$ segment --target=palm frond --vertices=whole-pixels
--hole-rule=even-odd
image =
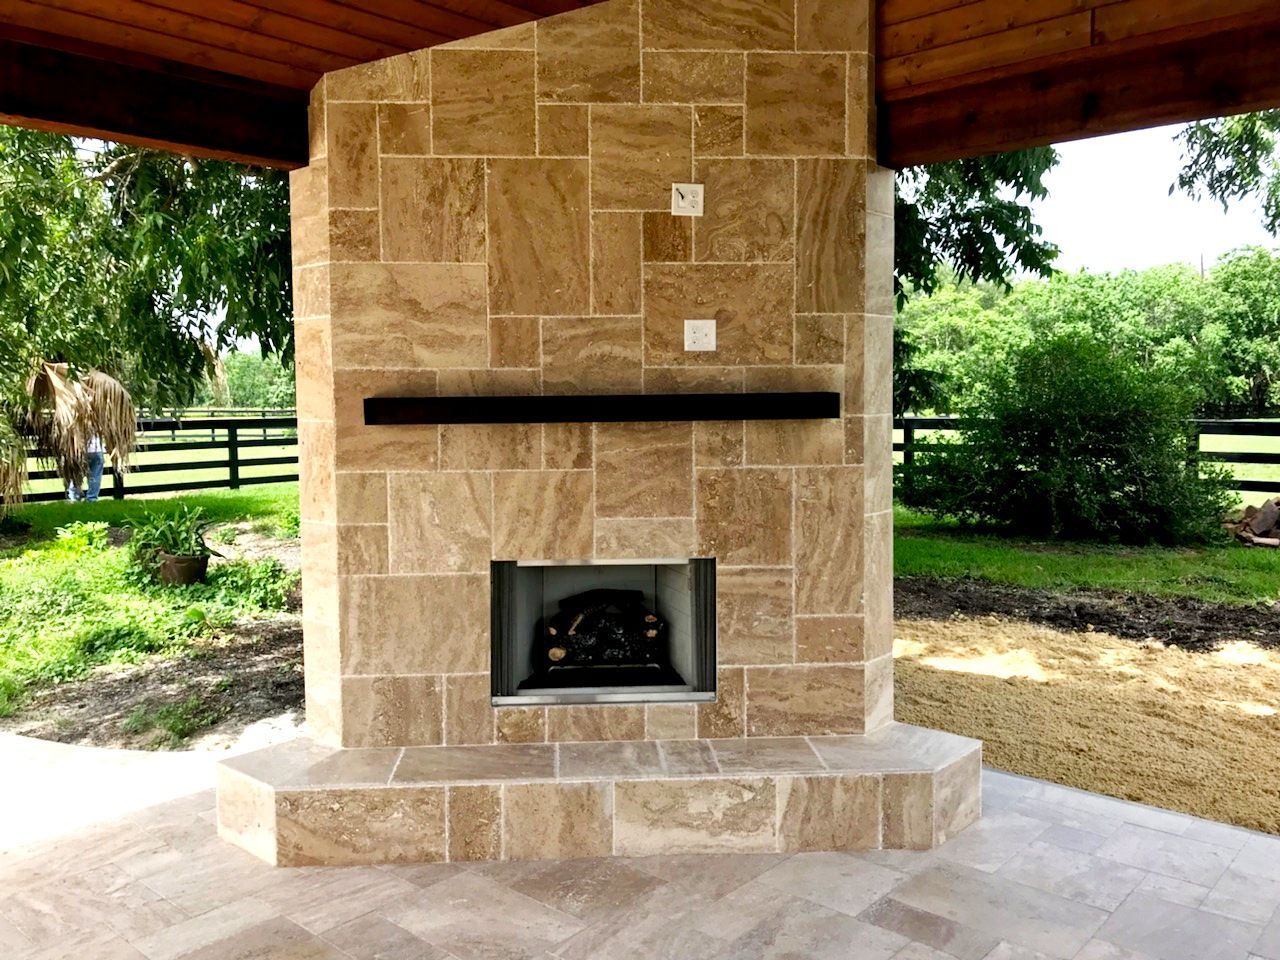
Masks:
[[[91,434],[100,437],[104,449],[117,473],[127,470],[129,458],[136,446],[136,410],[128,391],[117,379],[97,369],[90,371],[82,380],[84,391],[87,396]]]

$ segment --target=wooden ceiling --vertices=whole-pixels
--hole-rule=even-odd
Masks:
[[[289,167],[305,163],[305,94],[323,72],[591,5],[593,0],[0,0],[0,120]],[[1280,104],[1280,0],[878,0],[878,83],[882,161],[897,167]]]

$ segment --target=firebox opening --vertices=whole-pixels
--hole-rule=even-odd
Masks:
[[[495,561],[492,568],[492,691],[495,705],[566,703],[708,701],[715,698],[715,561],[711,559],[661,559],[638,561]]]

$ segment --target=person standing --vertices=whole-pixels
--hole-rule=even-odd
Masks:
[[[102,476],[104,468],[104,446],[100,437],[95,434],[89,440],[87,447],[87,453],[86,490],[82,492],[76,483],[68,484],[67,499],[72,502],[83,501],[96,502],[99,497]]]

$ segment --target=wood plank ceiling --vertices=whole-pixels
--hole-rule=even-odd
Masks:
[[[142,142],[288,167],[305,159],[305,93],[323,72],[584,7],[596,0],[196,0],[0,0],[0,120]],[[1280,0],[866,0],[878,3],[878,77],[882,160],[896,167],[1280,104]],[[735,0],[767,4],[786,0]]]

